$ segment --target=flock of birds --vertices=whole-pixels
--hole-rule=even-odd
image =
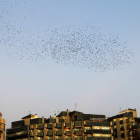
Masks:
[[[8,1],[4,1],[2,5],[0,5],[0,47],[4,47],[7,54],[13,58],[17,59],[22,60],[26,59],[30,61],[34,61],[43,60],[49,57],[57,63],[61,63],[64,65],[69,65],[81,67],[85,67],[90,69],[93,68],[96,70],[106,71],[106,70],[114,68],[120,68],[126,64],[131,64],[131,59],[134,55],[133,51],[127,48],[128,44],[126,41],[122,43],[118,37],[110,34],[106,35],[102,33],[101,29],[97,28],[93,25],[88,25],[86,24],[81,27],[76,27],[75,25],[67,27],[57,28],[52,28],[49,26],[40,31],[37,24],[34,29],[29,28],[26,24],[24,24],[28,17],[21,17],[21,20],[17,19],[19,25],[16,24],[16,21],[8,21],[7,17],[13,16],[9,11],[5,10],[8,3]],[[19,4],[15,1],[14,5],[11,4],[11,8]],[[33,11],[30,15],[33,16]],[[26,2],[25,0],[25,4],[27,4]],[[5,2],[5,7],[4,5]]]

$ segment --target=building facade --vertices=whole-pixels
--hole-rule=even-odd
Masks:
[[[137,113],[136,109],[126,109],[128,110],[121,111],[120,114],[112,117],[108,118],[108,122],[109,121],[111,126],[112,134],[114,140],[140,140],[140,118],[137,117]]]
[[[0,111],[0,140],[5,140],[5,121],[6,120],[2,119],[2,113]]]
[[[7,129],[6,134],[7,132],[7,140],[93,140],[91,139],[98,140],[111,140],[112,136],[111,133],[111,129],[110,122],[108,122],[105,116],[106,115],[87,114],[83,114],[82,112],[75,111],[71,112],[67,111],[62,111],[58,116],[54,115],[54,116],[47,119],[43,117],[38,119],[37,115],[33,115],[31,114],[22,118],[22,120],[14,122],[12,122],[12,127],[11,129]]]
[[[38,118],[37,114],[36,116],[31,114],[24,117],[20,121],[12,122],[12,128],[6,130],[7,135],[7,140],[140,140],[140,118],[137,117],[137,113],[136,109],[126,109],[128,110],[121,111],[118,115],[107,118],[103,115],[91,114],[85,114],[81,112],[75,111],[71,112],[67,111],[63,111],[59,114],[54,116],[47,119],[43,117],[42,118]]]

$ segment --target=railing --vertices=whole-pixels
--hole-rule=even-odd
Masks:
[[[45,135],[49,136],[53,136],[53,131],[47,131],[47,134]]]
[[[63,135],[62,134],[62,131],[56,131],[56,135],[59,136]]]
[[[87,137],[87,140],[111,140],[111,137],[97,137],[93,136],[91,137]]]
[[[82,134],[82,130],[76,130],[73,132],[77,135],[78,134]]]
[[[84,121],[84,126],[92,126],[92,123],[89,121]]]
[[[43,124],[40,124],[39,126],[38,124],[36,128],[40,130],[43,130],[44,128]]]
[[[66,138],[66,140],[72,140],[72,138]]]
[[[132,129],[137,129],[137,125],[131,125]]]
[[[52,129],[53,127],[53,125],[48,123],[47,125],[47,129]]]
[[[93,130],[93,133],[97,133],[106,134],[111,134],[111,130]]]
[[[62,124],[60,123],[56,123],[56,128],[62,128]]]
[[[83,138],[81,137],[77,138],[79,137],[76,137],[75,140],[83,140]]]
[[[82,122],[80,121],[76,121],[75,123],[74,121],[74,126],[77,127],[82,127]]]
[[[86,129],[85,134],[92,134],[93,132],[93,130],[87,130]]]
[[[39,137],[43,137],[44,135],[44,133],[42,132],[37,132],[37,136]]]
[[[65,123],[65,127],[69,127],[70,128],[71,127],[71,123],[67,122]]]
[[[67,135],[71,135],[71,130],[67,131],[65,131],[66,136]]]

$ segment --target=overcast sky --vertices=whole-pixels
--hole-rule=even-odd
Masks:
[[[56,113],[69,109],[71,111],[75,110],[75,103],[77,103],[76,110],[84,113],[95,114],[102,114],[107,116],[107,117],[115,115],[119,113],[120,109],[123,110],[128,108],[137,109],[138,116],[140,117],[140,107],[139,103],[140,95],[140,36],[140,0],[131,1],[133,0],[118,0],[114,1],[110,0],[37,0],[22,0],[18,1],[12,0],[9,1],[1,0],[0,3],[1,16],[0,21],[0,31],[4,33],[0,37],[0,111],[3,115],[3,117],[6,121],[6,128],[11,128],[11,122],[21,120],[21,118],[29,114],[38,114],[38,116],[47,118],[51,115],[52,117]],[[16,33],[17,39],[20,35],[24,36],[20,39],[26,40],[30,34],[34,33],[37,38],[37,32],[39,36],[44,36],[43,29],[59,29],[63,27],[66,28],[70,26],[75,26],[82,29],[82,25],[87,25],[101,28],[100,31],[107,35],[110,34],[116,36],[118,36],[121,42],[128,42],[127,47],[134,51],[134,57],[131,58],[131,66],[126,64],[120,69],[112,69],[102,72],[93,68],[90,69],[86,67],[81,68],[75,65],[66,66],[60,63],[56,63],[51,57],[47,56],[43,59],[32,60],[28,61],[28,59],[16,59],[16,53],[10,54],[10,58],[8,52],[15,51],[21,44],[14,40],[13,45],[11,48],[6,43],[1,43],[3,40],[13,36],[15,31],[20,31],[20,28],[25,31],[19,34],[19,36]],[[40,42],[38,42],[38,49],[40,46]]]

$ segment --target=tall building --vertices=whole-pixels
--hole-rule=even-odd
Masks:
[[[108,122],[105,116],[106,115],[87,114],[83,114],[82,112],[75,111],[71,112],[67,111],[63,111],[59,114],[56,116],[55,114],[54,116],[47,119],[43,117],[38,119],[37,115],[33,115],[31,114],[24,117],[20,121],[12,122],[12,128],[6,130],[7,136],[7,140],[94,140],[111,140],[112,137],[111,132],[110,122]]]
[[[0,140],[5,140],[5,121],[6,120],[2,119],[2,113],[0,111]]]
[[[136,109],[130,109],[130,108],[126,110],[120,112],[120,114],[112,117],[108,118],[108,120],[110,123],[112,131],[112,135],[114,140],[140,140],[140,118],[137,117],[137,113]]]

